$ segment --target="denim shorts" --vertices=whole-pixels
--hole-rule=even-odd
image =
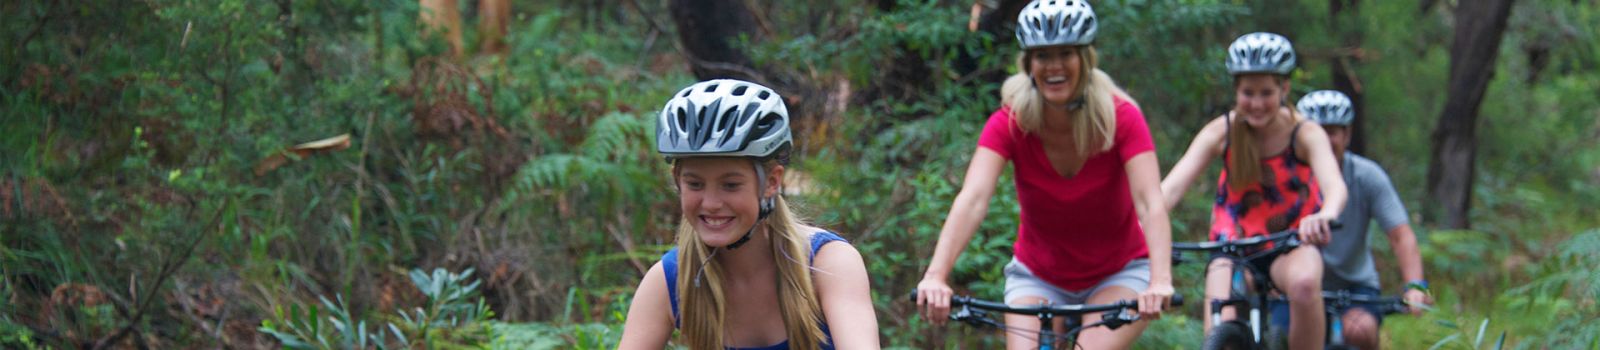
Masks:
[[[1149,287],[1150,268],[1148,259],[1133,259],[1120,271],[1111,275],[1088,289],[1075,291],[1062,289],[1041,279],[1014,257],[1003,269],[1006,278],[1004,299],[1006,303],[1011,304],[1016,300],[1026,297],[1043,297],[1055,304],[1083,304],[1095,293],[1108,287],[1119,286],[1127,288],[1137,293],[1145,291]]]

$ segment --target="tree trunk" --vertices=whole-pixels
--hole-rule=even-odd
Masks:
[[[1030,1],[1026,0],[1001,0],[998,8],[983,15],[980,19],[978,30],[994,35],[997,45],[1015,42],[1015,26],[1019,13]]]
[[[1351,99],[1353,111],[1357,117],[1350,127],[1351,140],[1347,147],[1350,152],[1365,153],[1365,135],[1364,131],[1366,118],[1363,89],[1354,70],[1352,55],[1341,52],[1334,55],[1334,61],[1330,66],[1334,89],[1343,93]],[[1359,0],[1329,0],[1330,14],[1336,27],[1334,31],[1341,37],[1341,42],[1345,48],[1361,48],[1362,34],[1359,28],[1337,28],[1338,24],[1345,23],[1339,19],[1347,10],[1349,17],[1356,17],[1360,15],[1356,12],[1359,6]]]
[[[765,28],[763,19],[748,6],[746,0],[669,0],[669,11],[676,26],[682,51],[695,77],[700,80],[721,79],[739,79],[764,85],[775,90],[784,97],[794,131],[796,145],[805,145],[804,139],[809,135],[809,127],[829,116],[817,114],[828,112],[829,101],[836,95],[848,97],[848,86],[844,87],[845,94],[830,90],[821,83],[810,81],[801,73],[778,64],[757,66],[749,56],[735,45],[737,40],[748,40],[753,43],[762,41],[770,30]]]
[[[510,0],[480,0],[478,5],[480,36],[479,50],[486,53],[501,54],[505,52],[507,47],[504,39],[506,35],[511,13],[511,5]]]
[[[1451,51],[1450,75],[1446,101],[1433,134],[1433,156],[1428,172],[1429,201],[1425,202],[1427,220],[1444,228],[1457,229],[1469,228],[1468,214],[1474,177],[1475,148],[1476,144],[1475,129],[1480,105],[1492,77],[1498,50],[1508,21],[1512,0],[1476,0],[1461,2],[1455,11],[1456,25]]]
[[[752,61],[746,54],[733,46],[733,41],[739,39],[742,34],[747,35],[752,42],[759,39],[754,13],[741,0],[670,0],[669,6],[672,18],[678,29],[678,34],[695,78],[702,80],[728,78],[745,80],[770,85],[763,75],[752,68]]]
[[[994,47],[999,48],[1005,47],[1015,42],[1015,26],[1020,10],[1031,1],[1025,0],[1001,0],[998,8],[982,14],[978,23],[977,30],[988,34],[994,39]],[[997,52],[970,52],[962,49],[958,54],[954,63],[954,67],[959,74],[964,75],[986,69],[991,69],[973,81],[1000,83],[1007,77],[1005,66],[999,67],[979,67],[978,58],[982,55],[997,54]],[[1012,60],[1008,59],[1001,59],[1004,65],[1010,65]],[[999,52],[1011,52],[1007,50]]]
[[[420,16],[421,21],[430,32],[442,35],[450,46],[452,57],[461,57],[463,52],[463,46],[460,22],[461,18],[457,4],[458,0],[420,0],[421,11]]]

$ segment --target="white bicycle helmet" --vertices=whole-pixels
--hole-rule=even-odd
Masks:
[[[1048,46],[1067,45],[1077,46],[1091,44],[1097,31],[1097,21],[1094,13],[1088,2],[1083,0],[1034,0],[1023,8],[1018,17],[1017,38],[1023,49],[1028,49]]]
[[[1257,32],[1244,35],[1235,40],[1229,47],[1226,64],[1228,72],[1233,75],[1253,73],[1269,73],[1283,75],[1287,75],[1295,68],[1296,60],[1296,54],[1289,40],[1281,35],[1263,32]]]
[[[657,149],[670,161],[676,158],[698,156],[742,156],[762,158],[771,156],[792,143],[786,105],[777,93],[761,85],[740,80],[720,79],[696,83],[676,93],[660,112],[657,127]]]
[[[1333,90],[1318,90],[1310,93],[1301,98],[1297,104],[1297,109],[1309,119],[1322,125],[1349,126],[1353,120],[1354,114],[1352,101],[1343,93]]]
[[[671,162],[678,158],[714,156],[751,157],[756,173],[757,189],[767,188],[765,167],[761,166],[760,159],[776,156],[783,162],[784,153],[793,143],[788,123],[788,111],[781,97],[771,89],[755,83],[729,79],[698,82],[676,93],[659,114],[657,126],[657,149]],[[768,217],[775,208],[776,197],[768,197],[757,191],[759,207],[758,222]],[[735,249],[748,242],[757,226],[753,226],[739,240],[720,248]]]

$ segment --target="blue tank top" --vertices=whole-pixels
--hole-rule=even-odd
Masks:
[[[679,327],[678,292],[676,283],[678,271],[678,256],[677,249],[673,248],[663,255],[661,262],[665,273],[666,283],[670,298],[671,310],[674,320],[674,327]],[[848,243],[845,239],[832,232],[823,231],[811,235],[811,248],[808,254],[808,262],[812,261],[816,254],[822,246],[830,242],[838,241]],[[821,350],[833,350],[831,334],[827,325],[824,321],[819,325],[825,336],[825,344],[821,344]],[[777,344],[759,348],[727,348],[731,350],[784,350],[789,349],[787,340]]]

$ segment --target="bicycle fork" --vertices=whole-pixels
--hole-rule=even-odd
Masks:
[[[1244,271],[1234,267],[1231,272],[1232,277],[1229,294],[1230,298],[1226,300],[1211,300],[1212,327],[1218,327],[1223,323],[1222,316],[1222,307],[1240,305],[1248,306],[1248,324],[1256,343],[1262,342],[1263,337],[1261,307],[1266,304],[1257,305],[1257,301],[1246,297],[1242,291],[1247,289]]]

